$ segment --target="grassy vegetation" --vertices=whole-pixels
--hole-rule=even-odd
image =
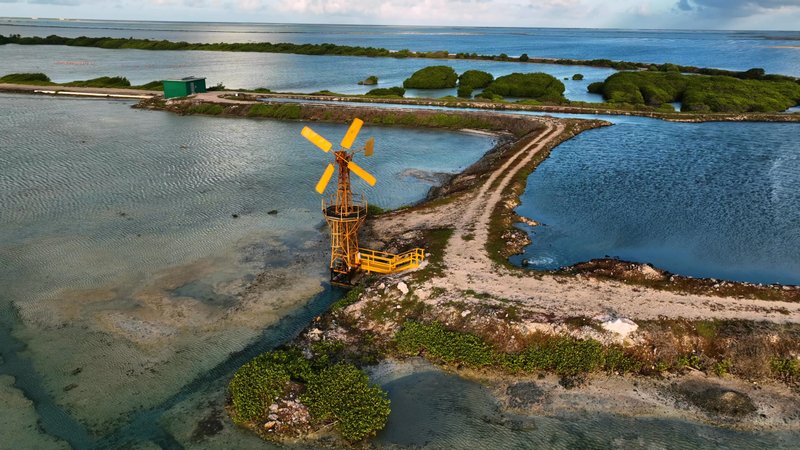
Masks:
[[[341,350],[341,346],[322,341],[312,347],[313,357],[307,360],[299,349],[291,348],[267,352],[258,356],[238,369],[229,383],[231,406],[230,410],[232,419],[237,424],[258,427],[268,419],[270,406],[290,389],[290,382],[302,385],[303,392],[299,400],[307,406],[313,421],[319,424],[331,424],[347,441],[358,441],[374,434],[384,427],[390,411],[387,396],[379,387],[370,384],[366,374],[348,362],[333,362],[333,355]]]
[[[199,104],[193,104],[188,106],[184,112],[187,114],[216,115],[221,115],[224,111],[224,107],[221,105],[209,103],[201,103]]]
[[[491,98],[496,95],[507,97],[515,97],[531,99],[544,102],[561,103],[566,101],[563,94],[565,89],[564,84],[551,75],[543,73],[515,73],[500,77],[489,84],[480,96],[483,98]]]
[[[390,88],[379,88],[368,91],[365,95],[371,97],[403,97],[405,93],[405,89],[401,87],[392,87]]]
[[[677,72],[621,72],[611,76],[602,83],[594,83],[588,88],[592,92],[601,93],[607,101],[613,104],[645,105],[657,108],[667,103],[682,102],[682,111],[695,112],[719,112],[732,113],[755,112],[781,112],[800,103],[800,84],[789,81],[769,81],[750,79],[742,79],[725,76],[706,76],[684,75]]]
[[[584,79],[584,75],[579,73],[577,73],[572,76],[572,80],[579,81]]]
[[[247,113],[247,117],[258,117],[284,119],[298,119],[302,118],[302,109],[300,105],[296,104],[273,104],[259,103],[251,106]]]
[[[639,372],[643,365],[619,346],[604,346],[599,342],[591,339],[583,340],[563,336],[537,335],[523,351],[518,353],[505,353],[497,351],[490,344],[480,337],[466,332],[448,330],[440,322],[424,323],[410,321],[405,323],[394,339],[399,352],[406,355],[413,355],[424,353],[427,358],[447,364],[463,365],[471,368],[494,367],[513,373],[546,370],[562,375],[577,375],[599,370],[618,373]]]
[[[455,87],[458,80],[458,76],[452,67],[441,65],[436,66],[430,66],[417,71],[409,78],[403,82],[403,88],[424,89],[442,89]]]

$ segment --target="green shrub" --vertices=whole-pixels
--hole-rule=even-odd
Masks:
[[[800,360],[793,358],[774,358],[771,362],[771,367],[774,374],[778,377],[785,380],[790,381],[800,378]]]
[[[381,88],[373,89],[366,93],[365,96],[386,97],[403,97],[405,93],[405,89],[401,87],[393,87],[389,88]]]
[[[50,78],[46,74],[42,73],[11,73],[13,74],[8,74],[0,78],[0,82],[5,83],[34,84],[47,84],[51,82]]]
[[[225,85],[222,83],[220,82],[215,85],[211,86],[207,88],[207,91],[211,92],[212,91],[221,91],[226,89]]]
[[[136,86],[131,86],[138,89],[151,90],[163,90],[163,82],[159,80],[155,80],[145,84]]]
[[[358,82],[359,85],[376,85],[378,82],[378,77],[374,75],[372,75],[363,80]]]
[[[490,346],[478,337],[470,334],[448,331],[439,323],[425,324],[417,322],[406,322],[404,326],[396,335],[396,342],[398,350],[406,354],[417,354],[421,351],[425,352],[427,356],[435,360],[440,360],[448,364],[461,363],[474,367],[483,367],[491,364],[494,359],[494,353]]]
[[[563,95],[565,88],[564,84],[551,75],[543,73],[515,73],[495,79],[483,92],[488,95],[500,95],[504,97],[513,97],[528,98],[548,102],[561,102],[566,101]]]
[[[461,74],[458,79],[459,86],[471,87],[472,89],[483,88],[487,87],[494,79],[493,75],[487,72],[476,70],[468,70]]]
[[[652,106],[658,108],[666,103],[682,102],[682,111],[739,113],[746,112],[780,112],[800,102],[800,84],[785,80],[771,81],[759,79],[743,79],[717,75],[684,75],[676,71],[654,72],[619,72],[608,77],[601,85],[594,83],[589,86],[590,92],[602,93],[608,102]]]
[[[527,54],[528,53],[524,53],[520,55],[519,60],[521,62],[528,62],[530,58],[529,57]]]
[[[603,94],[604,82],[594,82],[589,84],[587,88],[588,92],[598,94]]]
[[[584,75],[579,73],[577,73],[572,76],[572,80],[576,80],[577,81],[582,80],[584,79]]]
[[[463,98],[471,98],[473,90],[474,89],[470,86],[462,85],[458,87],[457,92],[457,96]]]
[[[390,403],[385,393],[378,387],[370,384],[367,376],[352,364],[339,363],[323,370],[317,375],[312,377],[307,384],[307,392],[300,398],[316,420],[333,421],[335,427],[347,441],[358,441],[373,435],[385,426],[390,410]]]
[[[109,88],[127,88],[132,86],[127,78],[118,76],[112,77],[104,76],[88,80],[81,80],[64,83],[63,86],[76,87],[86,87]]]
[[[290,379],[305,380],[312,374],[309,362],[305,360],[298,349],[286,351],[274,351],[261,354],[238,369],[229,384],[229,391],[233,408],[233,420],[238,423],[242,423],[265,418],[268,414],[268,407],[277,397],[281,395]]]
[[[458,77],[455,71],[449,66],[440,65],[438,66],[430,66],[417,71],[409,78],[403,82],[403,88],[424,89],[442,89],[455,87]]]

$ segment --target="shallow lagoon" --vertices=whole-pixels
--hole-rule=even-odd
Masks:
[[[550,269],[607,256],[648,263],[679,274],[766,283],[800,284],[800,197],[800,144],[796,139],[800,124],[762,123],[717,123],[685,124],[633,118],[617,118],[614,126],[590,131],[562,144],[531,175],[517,212],[543,223],[540,227],[527,228],[533,241],[524,254],[513,258],[516,263],[526,258],[533,268]]]
[[[301,139],[299,122],[191,117],[132,109],[128,102],[6,95],[0,95],[7,113],[0,118],[0,187],[1,283],[0,374],[13,376],[19,381],[1,394],[14,398],[20,392],[35,400],[42,428],[82,449],[99,437],[113,444],[138,437],[167,439],[158,424],[162,414],[216,382],[211,398],[221,400],[225,389],[220,384],[248,357],[286,341],[340,294],[325,286],[328,247],[314,187],[329,157]],[[356,181],[355,188],[379,206],[395,207],[421,200],[431,185],[400,174],[407,169],[438,172],[461,171],[491,147],[493,138],[473,134],[365,126],[360,137],[376,136],[376,156],[358,162],[380,180],[374,189]],[[317,123],[314,130],[334,140],[344,135],[346,125]]]

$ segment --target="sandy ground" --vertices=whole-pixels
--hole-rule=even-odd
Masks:
[[[445,276],[434,278],[415,288],[422,299],[435,288],[449,293],[436,299],[437,303],[455,300],[471,301],[462,295],[463,291],[472,290],[507,302],[511,301],[534,312],[566,317],[581,316],[586,318],[608,313],[633,319],[683,318],[690,319],[741,319],[745,320],[800,323],[800,304],[796,303],[728,298],[682,294],[581,277],[564,277],[536,274],[520,269],[509,269],[492,262],[485,249],[489,236],[489,224],[496,207],[505,201],[516,205],[517,199],[503,198],[503,191],[511,182],[515,174],[529,162],[540,151],[555,140],[559,140],[564,128],[563,122],[556,119],[542,118],[547,127],[544,132],[528,140],[516,154],[512,155],[477,188],[449,204],[394,213],[379,217],[372,225],[378,236],[398,236],[413,230],[442,227],[456,228],[444,254]]]

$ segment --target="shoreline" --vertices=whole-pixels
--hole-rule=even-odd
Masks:
[[[554,105],[531,105],[511,103],[500,103],[465,99],[453,100],[444,100],[424,98],[391,98],[339,95],[325,95],[286,93],[254,93],[243,90],[210,91],[187,98],[207,103],[251,103],[255,102],[269,104],[274,102],[261,102],[260,99],[275,99],[275,103],[285,104],[280,99],[303,100],[320,104],[331,103],[352,103],[424,106],[459,109],[475,109],[487,111],[512,111],[588,115],[631,116],[642,117],[674,122],[691,123],[714,122],[759,122],[800,123],[800,113],[683,113],[679,112],[669,113],[655,111],[614,109],[588,106]],[[67,87],[59,85],[35,85],[0,83],[0,92],[35,95],[57,95],[62,91],[70,91],[82,93],[89,97],[107,95],[126,95],[149,96],[153,99],[162,98],[162,92],[128,88],[101,88]]]

